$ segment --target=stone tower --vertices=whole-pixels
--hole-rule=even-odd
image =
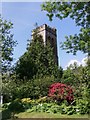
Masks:
[[[37,29],[37,33],[41,35],[43,39],[44,45],[48,45],[47,44],[48,41],[51,45],[52,48],[53,46],[53,51],[55,63],[58,65],[58,61],[57,48],[57,36],[56,29],[54,28],[49,27],[49,26],[45,24],[36,28]],[[34,31],[33,29],[32,33],[32,37],[33,37]]]

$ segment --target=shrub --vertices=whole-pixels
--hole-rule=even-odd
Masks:
[[[10,104],[10,102],[8,103],[4,103],[2,106],[2,108],[7,109]]]
[[[70,114],[70,115],[74,113],[75,113],[75,111],[73,107],[74,106],[66,106],[65,103],[61,103],[63,104],[61,106],[54,103],[42,103],[32,106],[32,108],[30,108],[26,111],[30,113],[33,112],[40,112],[51,113],[55,114],[53,113],[66,114]]]
[[[23,112],[24,111],[24,107],[21,101],[22,100],[17,99],[13,101],[12,101],[8,107],[8,109],[12,114],[14,119],[15,112],[16,113]]]
[[[38,78],[37,80],[37,78],[33,80],[33,82],[31,84],[33,87],[30,94],[30,98],[35,99],[37,99],[41,97],[47,96],[48,90],[49,90],[49,86],[53,83],[54,83],[54,77],[52,76],[48,77],[50,76],[45,76],[42,78]]]
[[[27,103],[25,102],[30,103],[32,100],[30,98],[25,98],[21,99],[22,103]]]
[[[83,98],[84,99],[78,99],[76,100],[76,104],[77,110],[75,111],[81,114],[89,114],[90,109],[90,105],[88,101],[87,100]]]
[[[6,120],[11,118],[11,111],[7,109],[4,109],[2,112],[2,120]],[[1,116],[0,115],[0,117],[1,117]]]
[[[66,85],[66,84],[59,83],[56,83],[52,84],[49,88],[49,92],[48,96],[55,100],[57,100],[59,102],[64,101],[62,100],[67,100],[68,103],[70,103],[74,100],[73,91],[71,87]]]
[[[21,101],[24,107],[24,109],[28,109],[32,107],[32,100],[29,98],[24,98],[22,99],[21,100]]]
[[[46,95],[45,97],[41,97],[38,99],[37,100],[38,103],[41,103],[48,102],[48,99]]]
[[[49,86],[53,83],[54,83],[54,76],[45,76],[41,78],[33,78],[33,80],[23,81],[24,80],[14,79],[16,78],[8,80],[5,82],[3,82],[2,88],[3,86],[3,91],[2,91],[3,93],[4,103],[10,102],[18,98],[20,99],[25,98],[37,99],[41,97],[47,96]]]

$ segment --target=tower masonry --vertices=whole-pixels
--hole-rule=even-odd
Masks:
[[[57,30],[54,28],[49,27],[49,26],[45,24],[36,28],[37,29],[37,33],[41,35],[43,39],[44,45],[47,45],[48,41],[53,49],[54,59],[56,64],[58,65],[58,61],[57,48]],[[35,28],[32,32],[32,38],[34,33]]]

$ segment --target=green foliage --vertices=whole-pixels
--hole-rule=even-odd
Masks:
[[[63,68],[60,66],[57,70],[55,76],[55,81],[60,82],[61,82],[61,81],[63,74]]]
[[[7,109],[10,103],[4,103],[2,106],[2,108]]]
[[[21,100],[17,99],[13,101],[12,101],[8,107],[9,110],[14,113],[18,113],[24,111],[24,108],[22,103]]]
[[[80,28],[80,32],[79,34],[71,35],[68,37],[66,35],[66,40],[65,42],[61,44],[61,47],[66,50],[67,50],[67,53],[71,52],[72,53],[75,55],[77,51],[82,51],[84,53],[88,53],[89,57],[90,55],[90,9],[89,5],[90,7],[90,2],[61,2],[57,0],[57,2],[49,1],[51,2],[46,2],[42,4],[42,10],[44,10],[48,12],[47,15],[51,21],[54,15],[61,20],[65,18],[69,17],[74,20],[75,20],[76,25],[82,27]]]
[[[47,94],[49,85],[53,82],[53,77],[46,77],[44,78],[34,79],[34,80],[23,83],[19,86],[16,87],[17,90],[15,94],[12,93],[13,97],[14,96],[16,97],[13,99],[18,98],[28,98],[35,99],[40,97],[41,96],[46,96]]]
[[[85,98],[89,97],[89,93],[90,95],[89,90],[90,83],[89,80],[90,76],[89,75],[89,71],[88,67],[90,66],[84,66],[86,67],[81,66],[77,66],[75,63],[74,65],[67,68],[68,69],[64,71],[62,79],[62,83],[67,83],[65,84],[72,85],[74,87],[75,91],[74,94],[75,92],[75,96],[80,97],[81,97],[83,96],[84,98],[87,97]],[[87,94],[86,96],[85,91],[88,91],[86,92]]]
[[[17,89],[17,85],[14,80],[13,81],[10,77],[6,77],[6,79],[4,76],[4,79],[2,83],[2,90],[3,98],[3,102],[10,102],[13,98],[15,94],[16,97]]]
[[[83,99],[77,99],[76,102],[76,106],[78,110],[78,112],[76,109],[76,113],[77,112],[80,114],[89,114],[90,109],[90,105],[88,101],[86,99],[82,98]]]
[[[0,51],[2,51],[1,54],[1,59],[2,57],[1,61],[2,69],[2,73],[4,73],[10,68],[11,62],[13,59],[12,55],[13,55],[14,46],[16,46],[16,41],[13,40],[13,34],[11,32],[12,27],[13,29],[13,24],[11,22],[7,22],[7,21],[2,19],[0,14],[0,32],[1,30],[0,35]]]
[[[48,89],[51,84],[54,83],[54,78],[52,75],[51,77],[45,76],[45,77],[31,80],[30,81],[28,80],[27,82],[21,81],[12,77],[13,78],[8,78],[8,80],[6,79],[2,84],[2,89],[3,87],[2,91],[4,98],[4,102],[9,102],[17,98],[21,98],[19,99],[26,98],[30,98],[32,99],[36,98],[34,99],[38,98],[42,96],[47,96],[48,92]]]
[[[32,79],[35,74],[36,76],[36,71],[37,69],[34,62],[31,57],[29,53],[27,52],[25,52],[24,55],[22,55],[17,63],[16,68],[15,67],[16,74],[19,79],[25,79],[23,80]]]
[[[70,85],[74,85],[75,84],[76,86],[77,81],[75,77],[77,77],[73,74],[75,73],[69,68],[66,69],[68,70],[64,70],[62,78],[62,83],[64,83]]]
[[[2,120],[6,120],[11,118],[11,114],[10,110],[6,109],[2,111]]]
[[[47,97],[43,97],[39,99],[32,99],[32,100],[29,98],[24,98],[20,100],[16,100],[12,101],[9,105],[8,103],[7,105],[8,107],[2,107],[10,112],[18,113],[22,111],[25,111],[30,113],[33,112],[43,112],[55,114],[55,113],[64,114],[70,115],[75,114],[89,114],[90,106],[90,105],[86,99],[78,99],[74,100],[74,101],[71,105],[67,103],[67,101],[65,100],[63,101],[59,104],[55,103],[57,102],[51,101],[50,100],[47,104]],[[6,104],[4,105],[2,106],[6,106]],[[44,98],[44,102],[43,100]]]
[[[49,88],[49,87],[54,81],[54,77],[53,76],[49,77],[47,76],[45,77],[33,80],[32,82],[33,88],[31,94],[32,96],[31,99],[32,97],[35,98],[47,96]]]
[[[9,102],[16,99],[17,98],[21,98],[28,97],[29,93],[30,95],[29,88],[32,86],[29,81],[29,84],[28,82],[24,83],[23,80],[21,80],[17,79],[15,75],[11,76],[12,77],[8,76],[5,76],[3,79],[2,87],[3,101],[3,102],[7,103],[5,102]]]
[[[23,105],[25,110],[28,109],[30,109],[32,106],[31,102],[32,104],[33,101],[29,98],[25,98],[21,99],[21,101]]]
[[[39,103],[49,102],[48,101],[48,97],[46,96],[42,97],[41,97],[36,101]]]
[[[44,45],[43,41],[42,36],[38,35],[34,34],[36,35],[33,35],[33,38],[31,42],[30,40],[27,47],[27,51],[23,54],[25,55],[22,55],[17,63],[16,68],[16,73],[18,77],[18,78],[23,79],[39,78],[44,76],[47,75],[55,75],[58,68],[57,67],[57,66],[54,61],[53,48],[52,49],[49,43],[46,45]]]
[[[26,111],[29,112],[41,112],[54,113],[56,108],[60,107],[59,106],[54,104],[55,103],[43,103],[35,105],[30,109]]]
[[[13,101],[9,104],[8,109],[11,113],[11,119],[14,119],[15,118],[15,114],[21,112],[25,111],[24,110],[24,107],[21,101],[22,100],[17,99]]]
[[[76,93],[77,93],[77,90],[79,90],[78,93],[79,97],[80,97],[84,98],[89,99],[90,92],[88,91],[90,91],[89,86],[90,84],[88,71],[87,68],[89,67],[79,67],[77,70],[76,74],[77,73],[76,75],[75,73],[75,77],[76,77],[78,81]]]
[[[9,97],[8,100],[4,101],[5,102],[9,102],[7,101],[13,100],[17,98],[23,99],[21,98],[26,98],[25,102],[22,102],[24,109],[31,109],[33,112],[36,108],[35,106],[42,103],[42,104],[46,102],[48,103],[55,102],[45,97],[48,93],[48,87],[52,84],[56,82],[54,77],[45,76],[42,78],[34,79],[26,82],[18,80],[14,80],[16,79],[13,77],[9,81],[9,78],[5,80],[5,83],[3,83],[3,94]],[[74,90],[75,101],[74,102],[72,106],[74,106],[69,108],[68,105],[68,104],[61,102],[59,105],[63,107],[60,107],[60,111],[58,111],[62,114],[82,114],[89,113],[89,109],[90,99],[89,101],[90,92],[89,85],[90,85],[89,81],[88,68],[89,70],[88,66],[84,67],[80,66],[81,67],[74,66],[67,69],[68,70],[63,71],[62,83],[67,83],[68,85],[72,85],[72,87]],[[52,107],[51,109],[46,110],[47,113],[57,113],[55,107],[55,110],[53,109],[53,112],[51,111]],[[33,109],[31,108],[34,107]],[[67,81],[68,79],[68,83]],[[10,97],[11,95],[11,99]]]
[[[29,98],[24,98],[21,100],[24,104],[24,102],[30,103],[31,101],[31,99]]]
[[[65,18],[69,17],[75,21],[76,25],[80,27],[80,31],[79,34],[72,35],[68,36],[70,37],[66,36],[66,41],[62,43],[61,44],[61,48],[67,51],[67,53],[73,53],[74,55],[78,52],[76,51],[81,51],[81,52],[89,54],[88,55],[88,62],[86,67],[79,66],[81,67],[74,66],[71,68],[69,68],[63,72],[63,76],[62,77],[61,82],[64,83],[71,85],[72,85],[75,90],[75,93],[74,91],[77,101],[79,98],[83,100],[83,99],[89,103],[90,103],[89,97],[90,95],[90,81],[89,83],[90,75],[90,56],[90,16],[89,18],[90,10],[90,2],[60,2],[57,0],[57,2],[49,1],[51,2],[46,2],[42,4],[42,10],[44,10],[48,12],[47,15],[51,21],[54,15],[60,19],[61,20]],[[83,113],[85,113],[84,108],[87,105],[80,105],[83,107],[82,109],[80,108]],[[87,110],[89,110],[88,107]],[[72,112],[68,113],[71,114],[71,113]],[[77,106],[78,104],[79,104],[78,102]],[[78,106],[77,107],[78,110]],[[80,111],[76,111],[78,112]],[[86,111],[86,108],[85,109]]]
[[[37,102],[33,104],[31,101],[31,106],[29,106],[29,107],[26,111],[30,113],[33,112],[42,112],[51,113],[56,114],[54,113],[65,114],[69,115],[76,114],[88,114],[89,109],[89,105],[86,101],[82,100],[80,100],[80,99],[76,101],[76,105],[69,105],[65,102],[67,101],[64,101],[59,105],[53,102],[54,103],[50,102],[52,103],[37,103]]]

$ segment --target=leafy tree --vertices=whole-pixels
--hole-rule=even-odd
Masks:
[[[73,86],[74,90],[75,88],[75,93],[74,93],[76,98],[79,97],[78,100],[80,98],[84,99],[83,98],[87,100],[85,101],[89,100],[88,97],[89,99],[90,91],[90,84],[89,80],[90,78],[90,74],[88,68],[90,67],[86,66],[85,67],[81,66],[76,66],[76,64],[74,64],[74,65],[67,68],[68,69],[64,71],[62,78],[62,83],[63,83]]]
[[[65,69],[62,77],[62,83],[63,83],[70,85],[74,85],[72,84],[76,85],[76,80],[75,76],[73,72],[69,67],[66,71]]]
[[[13,119],[15,119],[15,114],[18,113],[19,113],[24,111],[24,107],[21,101],[22,100],[17,99],[13,101],[12,101],[8,107],[8,108],[12,114],[11,117]]]
[[[89,94],[90,87],[90,83],[89,78],[90,80],[90,74],[88,68],[88,66],[83,67],[82,66],[78,67],[77,71],[74,73],[76,78],[78,81],[78,82],[77,86],[79,90],[79,95],[81,90],[81,96],[85,98],[86,97],[90,97],[88,96],[90,93]]]
[[[55,71],[57,70],[57,66],[54,61],[54,58],[53,49],[48,42],[47,45],[44,45],[43,41],[42,36],[36,34],[36,35],[33,36],[33,39],[29,47],[28,48],[29,54],[31,54],[31,58],[32,58],[34,62],[37,67],[37,76],[50,75],[54,74],[55,76]],[[35,32],[37,32],[36,30]]]
[[[18,78],[23,79],[32,79],[33,77],[36,73],[36,67],[30,56],[28,52],[25,52],[24,55],[22,55],[17,63],[16,67],[15,68],[16,74]]]
[[[62,80],[63,75],[64,71],[63,73],[63,68],[60,66],[57,70],[55,76],[55,81],[57,82],[61,82]]]
[[[32,90],[31,88],[30,91],[31,89],[30,94],[30,98],[35,99],[41,97],[47,96],[48,94],[49,86],[53,83],[55,82],[54,77],[55,76],[49,76],[51,77],[47,76],[42,77],[44,78],[33,79],[35,80],[31,81]]]
[[[54,77],[55,76],[49,76],[51,77],[47,76],[42,77],[44,78],[39,78],[33,79],[31,82],[30,80],[26,81],[20,81],[20,79],[14,80],[16,79],[12,78],[8,80],[6,78],[5,82],[2,83],[2,86],[3,90],[2,88],[3,97],[3,101],[4,103],[9,102],[18,98],[20,99],[24,98],[28,98],[35,99],[43,96],[47,96],[48,92],[48,89],[51,84],[55,82]]]
[[[61,47],[66,50],[67,50],[68,54],[70,52],[74,54],[75,55],[77,51],[82,51],[84,53],[88,53],[88,56],[90,56],[90,9],[89,5],[90,7],[90,2],[59,2],[58,0],[55,2],[47,2],[42,4],[42,10],[44,10],[48,12],[47,15],[51,21],[54,15],[61,20],[67,17],[69,17],[74,20],[75,20],[76,25],[79,26],[80,26],[80,32],[79,34],[71,35],[68,37],[66,35],[66,40],[65,42],[61,44]]]
[[[21,57],[20,58],[17,65],[16,66],[16,72],[20,78],[23,78],[30,79],[34,77],[43,77],[45,75],[53,75],[57,74],[54,72],[57,70],[57,66],[54,61],[53,48],[52,49],[49,43],[47,44],[49,45],[44,45],[43,41],[42,36],[35,34],[34,33],[33,38],[31,41],[30,40],[28,44],[26,53]]]
[[[14,48],[16,45],[16,41],[13,40],[13,34],[11,32],[12,27],[13,29],[13,24],[11,22],[7,22],[7,21],[2,19],[0,14],[0,32],[1,30],[0,35],[0,47],[1,57],[1,61],[0,59],[1,63],[2,67],[1,66],[2,70],[2,74],[4,71],[4,73],[8,70],[9,70],[11,63],[12,59],[13,61],[13,56],[12,58]]]

